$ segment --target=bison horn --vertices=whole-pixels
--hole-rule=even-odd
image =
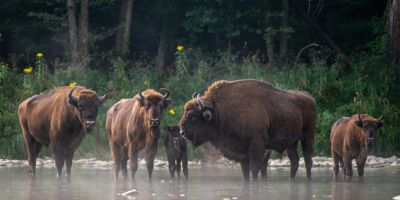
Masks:
[[[361,123],[362,121],[362,119],[360,114],[358,112],[358,118]]]
[[[198,94],[200,94],[198,92],[194,92],[192,95],[192,99],[195,99],[197,95]]]
[[[204,106],[204,101],[200,98],[200,94],[198,92],[197,95],[196,100],[201,109],[204,108],[205,104]]]
[[[103,103],[106,99],[108,97],[107,94],[108,93],[107,89],[103,88],[101,89],[105,91],[105,94],[102,96],[98,98],[101,103]]]
[[[382,114],[377,120],[378,121],[382,120],[382,116],[383,118]]]
[[[167,99],[169,95],[169,93],[170,93],[168,89],[164,88],[161,88],[160,91],[165,91],[165,94],[163,96],[164,99]]]
[[[145,98],[142,93],[143,91],[142,89],[139,93],[140,98],[143,100],[145,100]]]
[[[68,93],[68,95],[67,95],[70,101],[76,104],[77,104],[79,100],[76,96],[72,95],[73,91],[77,88],[75,87],[73,87]]]

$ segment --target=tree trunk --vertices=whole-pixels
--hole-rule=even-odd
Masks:
[[[400,1],[398,0],[388,0],[386,11],[386,24],[390,42],[390,51],[391,63],[396,64],[400,64]]]
[[[268,65],[271,66],[275,65],[275,58],[274,47],[275,49],[274,37],[270,34],[266,36],[266,43],[267,53],[268,61]]]
[[[122,0],[121,3],[120,23],[118,28],[116,40],[116,52],[120,55],[124,55],[128,53],[129,51],[129,42],[131,30],[131,26],[132,20],[133,10],[134,0]]]
[[[168,27],[164,24],[163,28],[161,32],[158,48],[157,52],[156,61],[156,72],[158,76],[159,77],[160,77],[164,74],[165,70],[165,66],[166,62],[165,63],[166,55],[166,51],[168,46],[167,43],[169,37],[168,34]]]
[[[289,5],[289,0],[282,0],[282,6],[283,14],[281,18],[281,23],[280,42],[280,52],[279,54],[280,58],[283,58],[287,56],[288,44],[288,38],[289,40],[288,34],[289,34],[286,30],[288,26]]]
[[[88,26],[89,5],[89,0],[81,0],[81,4],[79,22],[79,39],[80,63],[81,67],[87,67],[90,61],[88,46],[89,33]]]
[[[78,54],[79,56],[78,47],[78,28],[77,24],[75,8],[75,4],[74,0],[67,0],[68,19],[69,29],[69,38],[71,54],[72,64],[73,66],[77,66],[79,62],[79,59]]]

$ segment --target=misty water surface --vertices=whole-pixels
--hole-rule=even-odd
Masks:
[[[139,168],[136,181],[126,180],[114,181],[112,169],[106,170],[74,168],[71,180],[58,180],[55,175],[57,170],[53,169],[38,168],[36,178],[30,178],[26,168],[0,168],[0,199],[27,199],[31,200],[54,199],[63,199],[67,200],[74,199],[129,199],[121,194],[127,191],[134,190],[130,195],[130,199],[219,199],[223,200],[246,199],[373,199],[391,199],[395,196],[400,195],[400,169],[367,169],[364,180],[360,180],[355,176],[351,182],[345,180],[341,176],[337,181],[332,178],[332,171],[326,168],[322,169],[313,168],[313,180],[309,184],[305,179],[305,171],[300,169],[296,181],[289,182],[289,169],[268,169],[269,176],[268,181],[244,182],[239,169],[224,169],[205,167],[206,168],[189,169],[190,180],[179,180],[169,181],[168,171],[164,169],[155,169],[152,182],[147,180],[146,169]]]

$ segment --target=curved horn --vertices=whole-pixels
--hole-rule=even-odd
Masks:
[[[192,95],[192,100],[193,98],[194,100],[199,93],[198,92],[194,92]]]
[[[200,98],[200,94],[198,92],[196,99],[197,102],[201,108],[204,108],[205,106],[204,101]]]
[[[107,92],[108,94],[107,89],[103,88],[101,89],[105,91],[105,94],[103,96],[99,97],[98,98],[101,103],[103,103],[106,99],[108,97],[107,94]]]
[[[75,103],[77,103],[79,100],[77,97],[72,95],[73,91],[77,88],[75,87],[74,87],[69,91],[67,97],[68,95],[69,100]]]
[[[170,93],[168,89],[164,88],[161,88],[160,91],[165,91],[165,95],[164,93],[163,98],[164,99],[168,98],[169,94]]]
[[[358,112],[358,118],[362,123],[362,120],[360,114]]]
[[[376,120],[378,121],[382,120],[383,115],[382,115]]]
[[[143,101],[145,98],[142,93],[143,91],[142,89],[139,93],[139,96]]]

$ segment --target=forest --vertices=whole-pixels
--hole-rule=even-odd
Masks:
[[[316,0],[162,0],[55,0],[51,1],[35,0],[3,0],[0,6],[0,158],[27,159],[17,113],[19,103],[30,96],[48,91],[56,86],[81,85],[103,93],[107,92],[110,97],[100,109],[95,130],[85,138],[76,155],[81,158],[92,157],[111,159],[104,124],[106,110],[122,98],[130,98],[143,89],[152,88],[156,90],[168,88],[174,104],[164,112],[161,126],[179,123],[185,102],[191,99],[194,92],[202,92],[216,80],[256,79],[268,82],[280,89],[296,89],[310,92],[317,101],[318,111],[314,155],[330,155],[329,135],[331,127],[338,118],[358,113],[367,113],[377,118],[382,116],[386,123],[379,131],[371,154],[382,156],[400,155],[400,0],[377,1],[373,0],[338,0],[334,1]],[[189,148],[190,159],[202,157],[201,149]],[[44,149],[40,156],[51,156],[51,150]],[[159,149],[159,155],[163,156],[163,151]]]

